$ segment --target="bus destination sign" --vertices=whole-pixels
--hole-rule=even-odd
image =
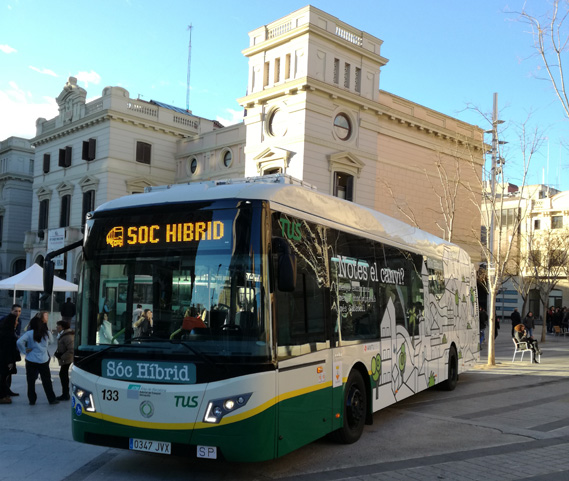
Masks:
[[[106,243],[113,248],[118,248],[143,245],[147,244],[154,245],[186,243],[223,240],[226,230],[223,221],[212,221],[202,222],[197,222],[175,223],[161,225],[157,224],[129,226],[115,226],[110,229],[106,236]]]

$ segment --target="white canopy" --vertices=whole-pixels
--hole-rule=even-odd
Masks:
[[[34,263],[34,264],[24,271],[9,278],[0,281],[0,289],[6,290],[35,291],[43,291],[43,268]],[[54,276],[53,291],[66,292],[74,292],[78,291],[78,286],[75,284],[64,280],[56,276]]]

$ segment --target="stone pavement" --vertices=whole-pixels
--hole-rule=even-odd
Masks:
[[[497,443],[500,435],[511,434],[522,437],[518,442],[480,448],[464,450],[464,446],[457,445],[454,451],[356,467],[345,468],[312,474],[280,478],[280,481],[330,481],[334,480],[367,481],[394,481],[402,480],[425,481],[440,480],[463,481],[502,481],[523,479],[533,481],[568,481],[569,475],[569,338],[549,336],[541,347],[544,353],[540,364],[531,364],[526,354],[523,362],[512,362],[513,346],[509,333],[511,327],[505,322],[496,343],[496,367],[489,367],[484,364],[487,360],[485,349],[480,363],[475,370],[460,376],[471,378],[480,374],[494,378],[494,389],[482,387],[479,393],[461,395],[459,391],[467,386],[459,382],[456,400],[461,403],[456,413],[448,412],[449,404],[444,407],[447,412],[432,410],[439,401],[414,402],[416,396],[388,409],[420,412],[443,421],[463,422],[496,430],[496,438],[487,440],[489,445]],[[535,336],[540,339],[542,327],[538,327]]]
[[[462,374],[457,389],[450,393],[428,390],[376,414],[373,426],[368,426],[360,442],[349,446],[334,446],[323,441],[315,443],[273,462],[251,464],[195,463],[76,443],[71,439],[68,403],[51,406],[47,403],[41,385],[37,385],[38,401],[34,407],[27,404],[23,361],[19,363],[18,374],[14,376],[13,389],[22,394],[10,405],[0,406],[0,480],[38,479],[44,481],[113,479],[187,479],[200,480],[231,479],[296,481],[341,480],[375,481],[400,480],[473,480],[498,481],[519,479],[552,481],[569,480],[569,338],[549,338],[543,346],[542,364],[530,364],[526,355],[523,362],[512,363],[513,347],[508,326],[504,325],[497,340],[497,366],[489,368],[484,359],[472,371]],[[377,442],[374,456],[357,457],[353,454],[363,450]],[[52,365],[55,391],[59,394],[58,369],[54,361]],[[339,453],[336,465],[326,457],[331,453]],[[396,433],[402,425],[407,433]]]

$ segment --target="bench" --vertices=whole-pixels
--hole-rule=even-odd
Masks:
[[[526,342],[519,342],[514,338],[512,338],[513,344],[514,342],[515,349],[513,357],[512,362],[515,362],[515,358],[517,353],[520,353],[520,361],[523,361],[523,357],[525,353],[526,352],[530,352],[530,359],[533,364],[534,359],[533,358],[533,350],[528,346],[530,345]],[[540,360],[539,355],[538,353],[538,361]]]

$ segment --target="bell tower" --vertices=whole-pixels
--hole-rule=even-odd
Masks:
[[[283,172],[315,185],[319,190],[372,206],[377,156],[377,126],[376,114],[379,109],[379,84],[380,70],[388,61],[380,55],[381,40],[346,24],[337,18],[311,6],[307,6],[283,18],[249,33],[250,46],[242,52],[249,60],[248,95],[238,100],[246,110],[246,155],[245,176],[251,176]]]

